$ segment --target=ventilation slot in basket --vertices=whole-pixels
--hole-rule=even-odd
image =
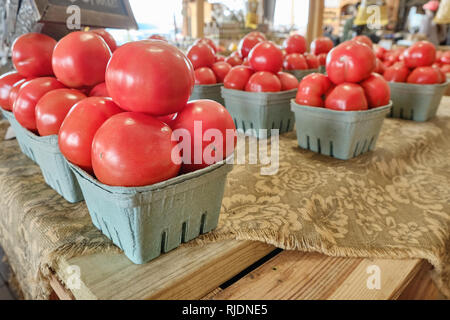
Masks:
[[[358,150],[359,144],[359,141],[356,145],[353,156],[356,157],[358,153],[357,154]]]
[[[317,139],[317,143],[318,153],[321,154],[321,143],[320,139]]]
[[[165,230],[162,234],[161,239],[161,253],[165,253],[166,251],[165,246],[166,248],[167,237],[167,233]]]
[[[184,222],[182,225],[181,238],[181,242],[186,242],[187,226],[187,222]]]
[[[201,217],[200,230],[200,234],[206,233],[205,232],[205,226],[206,220],[206,216],[207,212],[203,213]]]
[[[310,138],[311,137],[307,136],[307,149],[310,150],[311,150],[310,143]]]
[[[290,125],[291,119],[288,119],[286,130],[287,133],[290,129]]]
[[[413,120],[414,118],[414,110],[415,109],[411,108],[410,113],[410,120]]]
[[[333,148],[333,143],[334,142],[330,141],[330,156],[333,157],[334,157]]]

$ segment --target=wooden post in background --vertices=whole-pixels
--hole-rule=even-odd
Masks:
[[[196,36],[197,38],[201,38],[204,37],[204,0],[196,0]]]
[[[306,37],[309,45],[314,39],[323,35],[323,24],[324,4],[324,0],[309,0],[309,13],[307,31]]]

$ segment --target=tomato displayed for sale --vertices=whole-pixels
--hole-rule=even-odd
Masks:
[[[374,72],[379,74],[383,75],[384,71],[385,73],[386,67],[382,62],[380,59],[376,58],[376,66]]]
[[[232,66],[226,62],[216,62],[212,67],[212,71],[213,71],[217,79],[217,83],[223,83],[226,76],[230,70],[231,70]]]
[[[109,94],[107,90],[106,83],[104,82],[102,82],[93,87],[89,92],[89,96],[108,97],[109,97]]]
[[[438,74],[439,76],[439,83],[443,83],[447,81],[446,74],[441,70],[439,66],[432,66],[432,68],[434,68]]]
[[[319,62],[320,66],[325,66],[326,64],[327,54],[323,53],[321,54],[319,54],[318,57]]]
[[[197,39],[194,44],[196,44],[203,43],[208,45],[213,49],[214,53],[217,53],[218,50],[216,45],[213,40],[206,38],[200,38],[202,39]]]
[[[106,67],[111,56],[111,52],[107,44],[99,35],[92,32],[84,32],[79,31],[70,33],[61,39],[56,45],[53,53],[52,62],[53,68],[56,78],[68,87],[77,88],[85,86],[92,86],[105,81],[105,73]]]
[[[253,74],[249,79],[247,85],[246,83],[245,91],[252,92],[277,92],[281,91],[281,83],[278,77],[274,74],[270,72],[264,71],[260,71]]]
[[[229,112],[220,104],[211,100],[198,100],[189,102],[183,110],[178,115],[174,122],[173,126],[174,134],[180,129],[188,130],[190,137],[190,144],[188,141],[182,148],[183,161],[182,168],[182,172],[191,172],[208,166],[224,159],[233,153],[237,140],[235,124]],[[206,136],[210,130],[211,136]],[[197,133],[201,133],[200,138]],[[217,132],[211,132],[212,129]],[[183,136],[183,141],[186,141]]]
[[[250,64],[248,58],[249,57],[245,58],[244,59],[242,65],[243,66],[251,67],[250,66]]]
[[[213,49],[207,44],[203,42],[200,42],[190,47],[187,52],[187,56],[191,62],[194,68],[195,69],[203,67],[211,67],[215,62],[215,53]]]
[[[42,96],[48,92],[57,89],[64,88],[64,85],[53,77],[41,77],[28,81],[22,85],[13,106],[13,112],[16,119],[23,127],[31,131],[36,132],[37,128],[36,126],[35,109],[37,103]]]
[[[407,79],[407,82],[413,84],[436,84],[441,83],[441,75],[435,68],[427,66],[429,67],[419,67],[413,70],[410,74]]]
[[[353,38],[353,41],[356,41],[365,44],[371,48],[372,50],[373,46],[373,43],[371,39],[367,36],[363,35],[360,35]]]
[[[285,40],[284,45],[285,51],[286,49],[287,54],[297,53],[302,54],[306,52],[307,48],[306,40],[303,36],[296,34],[290,36]]]
[[[445,74],[450,73],[450,64],[446,64],[441,67],[441,71]]]
[[[450,64],[450,51],[445,51],[447,52],[443,52],[440,58],[440,62],[444,64]]]
[[[201,85],[216,84],[217,80],[215,75],[212,69],[207,67],[203,67],[195,70],[195,84],[197,85]]]
[[[259,43],[264,41],[266,40],[262,38],[257,36],[252,35],[248,35],[241,39],[238,46],[238,51],[240,55],[241,59],[243,59],[247,57],[254,46],[255,46]]]
[[[49,76],[53,75],[52,64],[52,54],[57,41],[46,35],[38,33],[28,33],[18,37],[14,42],[12,46],[12,61],[15,68],[23,77],[36,77]]]
[[[175,120],[178,114],[179,113],[173,113],[175,114],[170,114],[165,116],[155,117],[159,120],[165,123],[170,127],[172,128]]]
[[[254,72],[251,68],[244,66],[236,66],[231,69],[227,75],[224,80],[224,87],[229,89],[240,90],[244,90],[251,76]]]
[[[129,111],[142,112],[157,116],[175,113],[182,109],[190,97],[195,81],[194,71],[192,65],[186,56],[177,48],[165,42],[156,40],[144,40],[140,41],[127,43],[116,50],[108,65],[106,72],[106,86],[111,97],[121,108]]]
[[[320,37],[316,39],[311,43],[311,53],[315,55],[323,54],[327,54],[330,50],[331,51],[334,45],[333,41],[329,38],[327,37]]]
[[[410,71],[403,63],[397,63],[392,66],[387,68],[386,69],[383,75],[386,81],[393,82],[406,82],[407,79],[409,75]]]
[[[385,54],[389,51],[383,47],[379,46],[378,46],[375,51],[375,54],[377,58],[383,61],[385,58]]]
[[[303,78],[299,85],[298,90],[296,97],[296,103],[302,105],[320,107],[324,107],[324,97],[327,93],[332,87],[332,83],[327,76],[319,73],[313,73]]]
[[[224,56],[220,55],[216,55],[215,62],[225,62],[225,58],[226,59]]]
[[[277,75],[281,83],[281,91],[285,91],[295,89],[299,88],[298,87],[299,83],[296,77],[291,74],[284,72],[279,72]]]
[[[177,143],[171,140],[172,131],[168,125],[153,117],[141,113],[131,112],[124,112],[112,116],[102,124],[95,134],[92,144],[92,163],[94,174],[100,182],[111,186],[134,187],[150,185],[167,180],[176,176],[180,169],[180,157],[172,154],[172,150],[176,147]],[[116,138],[111,139],[112,135]]]
[[[0,107],[4,108],[6,110],[11,110],[11,107],[9,105],[9,100],[10,92],[14,84],[21,80],[25,79],[25,77],[14,71],[11,71],[0,76]]]
[[[245,36],[255,36],[261,38],[263,42],[264,41],[267,40],[265,34],[261,32],[257,31],[253,31],[249,33]]]
[[[104,29],[94,29],[90,31],[100,35],[107,44],[111,51],[112,52],[113,52],[117,49],[117,45],[115,40],[113,36],[108,32]]]
[[[75,89],[67,89],[63,88],[50,91],[43,95],[36,104],[35,114],[36,112],[36,124],[38,132],[41,136],[45,136],[58,134],[61,125],[72,106],[87,97],[83,93]]]
[[[374,108],[388,105],[390,101],[390,88],[386,80],[380,75],[376,73],[372,73],[370,77],[362,82],[361,81],[361,85],[364,90],[367,100],[369,108]]]
[[[346,82],[357,83],[369,77],[376,67],[376,58],[374,53],[368,46],[356,41],[347,41],[334,48],[328,55],[327,58],[326,71],[331,81],[336,84],[340,84]]]
[[[282,68],[283,64],[283,55],[280,48],[272,42],[268,41],[264,41],[256,45],[250,52],[248,57],[250,65],[255,71],[266,71],[275,73],[279,72]]]
[[[226,62],[232,66],[232,67],[236,66],[241,65],[243,61],[242,60],[238,55],[231,55],[225,59],[225,63]]]
[[[293,54],[288,54],[285,58],[283,64],[283,68],[286,70],[304,70],[308,69],[308,65],[306,59],[302,54],[296,53],[291,53]]]
[[[159,40],[163,41],[168,42],[166,38],[165,37],[158,34],[154,34],[152,35],[147,39],[152,40]]]
[[[431,43],[427,41],[419,41],[414,44],[410,47],[404,52],[404,60],[407,67],[412,69],[413,68],[421,67],[430,66],[435,62],[436,56],[436,50],[435,46]]]
[[[58,142],[60,150],[67,160],[88,172],[92,173],[91,151],[92,147],[92,142],[95,134],[102,124],[113,115],[123,112],[110,98],[104,97],[88,97],[75,104],[70,110],[63,122],[59,131],[58,138]],[[112,141],[118,140],[119,136],[116,131],[116,133],[108,138]]]
[[[306,54],[304,55],[308,66],[308,69],[318,69],[320,65],[319,61],[317,57],[311,54]]]
[[[368,103],[363,89],[360,85],[352,83],[344,83],[336,86],[327,96],[325,103],[325,107],[329,109],[341,111],[351,111],[368,110]]]
[[[30,80],[24,79],[22,79],[14,84],[11,89],[10,92],[7,105],[3,108],[9,111],[13,111],[13,107],[16,99],[17,99],[18,94],[23,84]]]

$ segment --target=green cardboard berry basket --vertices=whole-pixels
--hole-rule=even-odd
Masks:
[[[290,100],[296,97],[297,89],[279,92],[251,92],[229,89],[222,87],[222,95],[225,101],[225,106],[230,113],[235,123],[237,130],[246,134],[255,136],[259,138],[271,137],[271,129],[278,129],[280,134],[293,130],[295,123],[294,115],[290,109]],[[267,135],[259,130],[267,130]]]
[[[404,83],[388,82],[391,90],[391,98],[393,102],[393,106],[389,117],[398,118],[420,122],[425,122],[435,117],[442,98],[450,82],[448,81],[442,84],[430,85],[424,85]]]
[[[212,100],[224,105],[224,101],[221,94],[221,88],[223,87],[223,83],[218,83],[220,84],[202,85],[195,85],[192,93],[190,98],[189,99],[191,102],[192,100],[207,99]]]
[[[295,114],[298,145],[302,148],[325,155],[344,160],[347,160],[372,150],[374,150],[384,119],[390,111],[392,102],[389,105],[364,111],[338,111],[322,108],[298,105],[293,99],[291,105],[292,110]]]
[[[183,242],[189,241],[216,228],[218,222],[227,174],[232,170],[232,165],[225,160],[209,167],[179,176],[163,182],[143,187],[114,187],[103,184],[93,177],[75,165],[68,163],[79,181],[93,224],[105,235],[124,251],[125,255],[135,264],[143,264],[177,247]]]
[[[326,66],[320,66],[319,69],[319,73],[326,74]]]
[[[310,74],[314,73],[318,73],[320,72],[320,68],[316,69],[312,69],[300,70],[286,70],[284,71],[293,75],[297,78],[298,81],[300,81],[305,77]]]

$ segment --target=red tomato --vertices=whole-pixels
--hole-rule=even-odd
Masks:
[[[15,68],[23,77],[34,77],[49,76],[53,75],[52,64],[52,55],[56,42],[54,39],[46,35],[37,33],[29,33],[22,35],[15,40],[12,46],[12,61]]]
[[[281,91],[285,91],[295,89],[299,88],[298,87],[299,83],[296,77],[291,74],[284,72],[279,72],[277,75],[281,83]]]
[[[233,67],[227,75],[224,80],[224,87],[229,89],[240,90],[244,90],[247,83],[254,71],[250,68],[245,66],[235,66],[237,67]]]
[[[264,71],[260,71],[253,74],[250,78],[245,88],[245,91],[254,92],[279,92],[281,89],[281,83],[277,76],[270,72]]]
[[[361,85],[364,90],[367,100],[369,108],[374,108],[388,105],[390,101],[390,88],[384,77],[376,73],[372,73],[370,77],[362,82]]]
[[[202,39],[197,39],[194,44],[196,44],[203,43],[208,45],[213,49],[214,53],[217,53],[217,48],[213,40],[206,38],[200,38]]]
[[[245,58],[244,59],[242,65],[245,66],[250,67],[250,64],[248,58],[249,57]]]
[[[181,133],[180,129],[186,129],[190,134],[190,140],[182,151],[183,157],[182,172],[191,172],[208,166],[224,159],[233,153],[237,140],[235,124],[229,112],[220,104],[211,100],[198,100],[189,102],[183,110],[178,115],[173,124],[173,130],[176,136],[177,130]],[[220,137],[205,137],[205,133],[211,129],[216,130]],[[186,152],[185,148],[188,148],[190,152]],[[198,133],[201,133],[201,137],[198,137]],[[200,122],[201,128],[197,127]]]
[[[23,84],[30,80],[24,79],[22,79],[14,84],[10,91],[9,99],[8,100],[8,104],[5,109],[9,111],[11,111],[13,110],[13,106],[20,90]]]
[[[13,112],[16,119],[23,127],[31,131],[36,132],[37,126],[36,128],[35,108],[37,103],[42,96],[48,92],[57,89],[64,88],[64,85],[54,78],[52,77],[41,77],[28,81],[22,85],[13,106]]]
[[[226,62],[216,62],[212,67],[212,69],[217,79],[217,83],[223,83],[226,76],[230,70],[231,70],[232,66]]]
[[[344,84],[337,85],[328,95],[325,101],[325,107],[329,109],[341,111],[351,111],[368,110],[368,103],[363,89],[360,85],[352,83],[342,83]]]
[[[63,122],[59,131],[58,142],[61,153],[72,163],[80,167],[84,170],[91,173],[92,169],[91,154],[92,142],[95,134],[102,124],[113,115],[123,112],[110,98],[104,97],[88,97],[75,104],[69,112]],[[120,136],[117,132],[114,135],[109,137],[110,141],[117,141]]]
[[[263,42],[264,41],[267,40],[265,34],[261,32],[257,31],[253,31],[249,33],[245,36],[255,36],[261,38]]]
[[[319,73],[313,73],[303,78],[299,85],[297,94],[296,99],[296,103],[302,105],[320,107],[324,107],[324,97],[331,88],[332,84],[327,76]]]
[[[383,61],[385,57],[385,54],[388,52],[384,47],[378,46],[376,50],[375,51],[376,57],[381,60]]]
[[[376,59],[374,53],[368,46],[356,41],[347,41],[334,48],[327,56],[327,63],[326,67],[327,73],[331,81],[336,84],[347,82],[357,83],[369,77],[376,67]]]
[[[55,47],[52,60],[53,68],[56,78],[68,87],[77,88],[85,86],[92,86],[105,81],[105,72],[107,64],[111,57],[111,52],[105,41],[97,34],[90,32],[71,32],[60,40]]]
[[[392,66],[387,68],[384,73],[383,75],[386,81],[393,82],[406,82],[408,76],[410,72],[410,70],[402,63],[397,63]]]
[[[165,116],[155,117],[159,120],[165,123],[170,127],[172,128],[175,120],[178,114],[179,113],[173,113],[175,114],[170,114]]]
[[[119,106],[125,110],[148,113],[156,116],[176,113],[184,107],[191,94],[195,81],[193,68],[187,57],[177,48],[165,42],[156,40],[144,40],[125,44],[117,49],[110,61],[106,73],[106,84],[109,94]]]
[[[407,79],[408,84],[409,83],[416,84],[434,84],[441,83],[441,76],[434,67],[418,67],[411,72]]]
[[[9,106],[9,100],[10,92],[14,84],[21,80],[25,79],[23,76],[18,73],[14,71],[3,74],[3,75],[0,76],[0,105],[3,109],[7,110],[11,110],[13,106]]]
[[[386,68],[384,64],[382,63],[380,59],[376,58],[376,67],[374,71],[376,73],[383,75],[384,71],[385,73]]]
[[[439,76],[439,83],[443,83],[446,82],[447,79],[445,73],[441,70],[439,66],[433,66],[434,70],[435,69]]]
[[[99,35],[100,35],[107,44],[111,51],[112,52],[113,52],[117,49],[117,45],[115,40],[111,34],[104,29],[92,29],[94,30],[89,30]]]
[[[45,136],[58,134],[61,125],[72,106],[87,97],[81,92],[74,89],[57,89],[48,92],[41,97],[36,105],[35,111],[36,115],[36,124],[38,132],[41,136]]]
[[[248,56],[250,65],[255,71],[266,71],[275,73],[279,72],[282,68],[283,64],[283,55],[280,48],[272,42],[266,41],[258,44],[251,50]]]
[[[215,52],[208,44],[201,42],[190,47],[187,52],[187,56],[191,62],[194,68],[195,69],[203,67],[211,67],[215,62]]]
[[[353,41],[356,41],[365,44],[371,48],[372,50],[373,46],[373,43],[371,39],[367,36],[363,35],[361,35],[353,38]]]
[[[330,38],[326,37],[320,37],[316,39],[311,43],[311,53],[315,55],[326,54],[330,51],[331,51],[334,45],[332,40]]]
[[[215,62],[223,62],[225,61],[225,57],[221,55],[216,55]]]
[[[167,39],[166,38],[162,36],[157,34],[154,34],[152,35],[147,39],[152,40],[159,40],[167,42]]]
[[[150,116],[135,112],[125,112],[112,116],[102,124],[95,134],[92,144],[92,164],[95,175],[99,181],[107,185],[113,186],[134,187],[150,185],[175,177],[179,171],[181,162],[178,155],[176,159],[172,159],[172,149],[176,148],[177,143],[171,140],[172,131],[168,125]]]
[[[242,59],[246,58],[249,54],[250,52],[253,48],[255,46],[259,43],[264,41],[265,40],[260,37],[252,35],[248,35],[241,39],[241,40],[238,46],[238,51]]]
[[[233,67],[239,65],[241,65],[243,61],[242,60],[238,55],[231,55],[224,60]]]
[[[198,85],[216,84],[217,80],[213,70],[207,67],[203,67],[195,70],[195,84]]]
[[[110,96],[107,90],[106,83],[104,82],[102,82],[93,87],[89,92],[89,96],[108,97]]]
[[[306,54],[304,55],[307,62],[308,68],[309,69],[318,69],[320,65],[319,61],[317,57],[311,54]]]
[[[449,73],[450,73],[450,64],[446,64],[442,66],[441,69],[441,70],[444,74]]]
[[[447,52],[442,53],[442,55],[440,59],[440,62],[444,64],[450,64],[450,51],[445,51]]]
[[[305,53],[307,48],[306,44],[306,40],[303,36],[296,34],[290,36],[286,39],[284,43],[284,47],[286,50],[287,54],[297,53],[301,54]]]
[[[405,63],[408,68],[414,68],[427,66],[431,66],[434,62],[436,58],[436,50],[435,46],[431,43],[427,41],[419,41],[414,44],[404,52],[404,59]]]
[[[291,53],[293,54],[288,54],[285,58],[283,65],[284,69],[287,70],[304,70],[308,69],[308,66],[306,58],[301,54],[297,53]]]
[[[321,54],[319,54],[318,57],[319,62],[320,66],[325,66],[326,64],[327,54],[323,53]]]

